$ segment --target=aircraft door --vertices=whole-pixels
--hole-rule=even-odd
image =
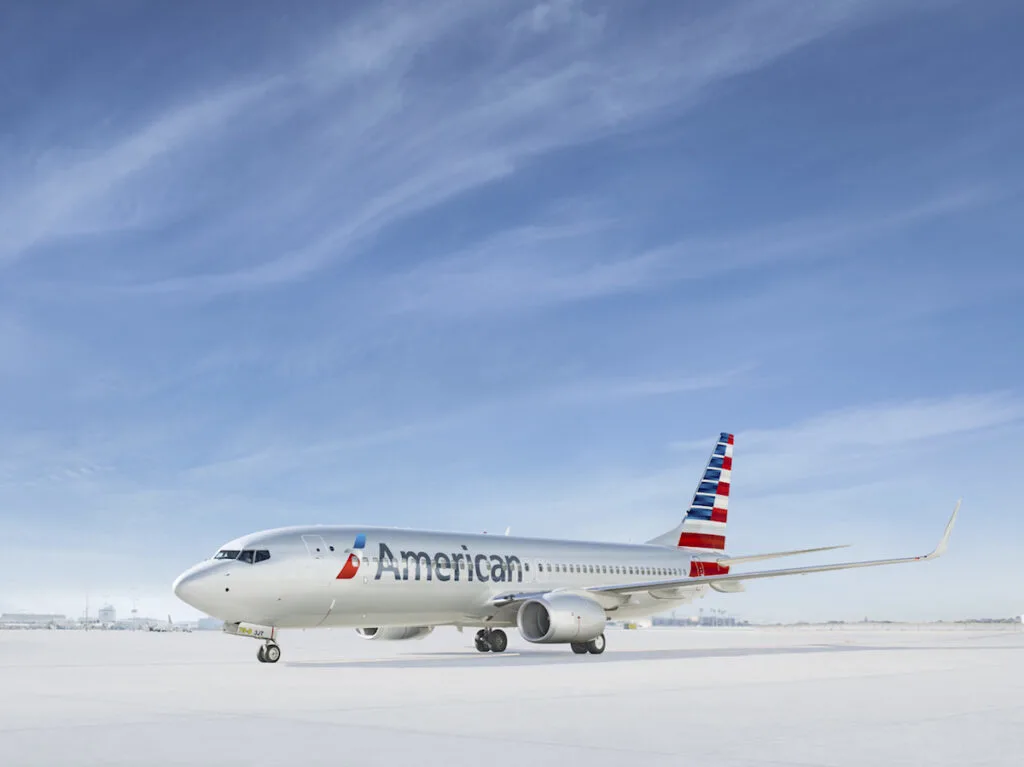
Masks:
[[[334,607],[330,587],[335,581],[337,570],[337,560],[324,539],[319,535],[302,535],[301,538],[309,556],[301,570],[301,574],[294,586],[294,593],[291,598],[296,619],[302,627],[321,625]]]

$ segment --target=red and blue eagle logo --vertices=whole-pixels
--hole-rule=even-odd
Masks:
[[[360,566],[361,556],[360,552],[365,549],[366,542],[366,538],[365,534],[358,534],[355,539],[351,552],[336,579],[352,579],[357,573]]]

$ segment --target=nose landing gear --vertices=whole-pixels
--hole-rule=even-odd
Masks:
[[[281,649],[275,642],[268,642],[264,645],[260,646],[257,653],[257,659],[262,663],[277,663],[281,656]]]
[[[230,635],[247,637],[257,639],[263,642],[257,653],[257,659],[262,663],[277,663],[281,656],[281,650],[275,640],[277,631],[275,627],[252,624],[243,622],[239,623],[225,623],[223,628],[224,632]]]
[[[476,649],[480,652],[491,652],[500,653],[506,650],[508,643],[507,635],[502,629],[482,629],[476,634],[475,641]]]

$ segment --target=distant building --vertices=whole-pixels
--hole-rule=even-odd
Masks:
[[[98,611],[98,620],[102,623],[116,623],[116,611],[114,607],[109,605],[105,605]]]
[[[14,613],[5,613],[0,616],[0,625],[7,626],[23,626],[42,627],[53,624],[62,623],[67,619],[64,615],[50,614]]]

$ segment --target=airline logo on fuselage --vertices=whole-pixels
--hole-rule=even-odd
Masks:
[[[352,579],[357,573],[360,566],[360,557],[359,552],[365,548],[366,540],[365,534],[358,534],[352,547],[354,550],[349,556],[345,564],[336,579]]]
[[[424,551],[400,551],[397,558],[385,542],[380,542],[374,579],[379,581],[388,574],[396,581],[430,581],[435,580],[443,582],[490,582],[499,583],[523,581],[523,565],[518,556],[510,555],[472,553],[466,545],[461,545],[461,550],[452,553],[442,552],[431,553]],[[350,579],[359,571],[360,555],[353,551],[336,579]],[[360,535],[363,546],[365,546],[365,536]]]

